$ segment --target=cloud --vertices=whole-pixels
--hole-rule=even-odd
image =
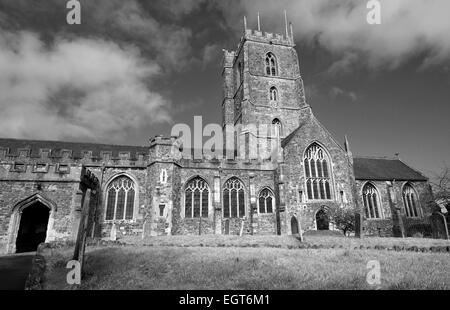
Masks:
[[[190,64],[192,59],[195,55],[192,48],[192,31],[183,25],[179,18],[183,12],[188,12],[190,6],[186,4],[180,6],[180,11],[175,14],[173,10],[174,4],[167,3],[162,1],[148,2],[133,0],[79,0],[81,4],[81,25],[74,26],[67,24],[65,17],[67,10],[65,6],[67,1],[55,0],[47,0],[31,5],[29,0],[13,0],[0,4],[8,15],[0,13],[0,25],[3,29],[20,31],[21,30],[37,32],[44,34],[47,41],[57,37],[66,37],[70,36],[100,38],[111,41],[122,42],[138,46],[144,54],[148,55],[160,65],[162,72],[180,71]],[[193,11],[196,6],[192,6]]]
[[[330,88],[329,94],[332,99],[335,99],[339,97],[350,100],[350,101],[355,102],[358,98],[357,94],[355,92],[351,91],[347,91],[339,87],[335,86],[334,86]]]
[[[220,59],[220,46],[217,44],[207,44],[203,49],[202,65],[204,69],[210,62],[217,61],[217,59]]]
[[[161,7],[165,9],[173,15],[173,16],[178,17],[191,13],[200,7],[200,5],[204,3],[206,1],[204,0],[181,0],[183,1],[177,0],[158,0],[157,3],[161,5]]]
[[[190,29],[171,23],[161,23],[151,15],[150,9],[144,8],[141,4],[134,0],[124,1],[120,0],[101,0],[102,5],[99,7],[99,1],[85,3],[90,11],[91,17],[85,23],[98,23],[105,32],[114,37],[120,34],[124,35],[126,39],[131,41],[150,53],[155,56],[155,61],[161,65],[161,69],[165,72],[173,70],[178,71],[183,69],[191,63],[193,56],[191,44],[192,32]],[[185,4],[182,11],[175,13],[179,14],[188,10],[189,6]],[[174,4],[165,3],[170,9]],[[119,34],[112,33],[111,29],[112,29]],[[118,37],[119,40],[124,38]]]
[[[331,64],[328,69],[326,73],[327,73],[334,76],[335,75],[339,75],[346,74],[352,71],[353,70],[355,65],[357,64],[359,59],[359,55],[355,52],[344,52],[339,59]]]
[[[349,65],[353,61],[373,69],[393,69],[415,56],[424,55],[423,66],[427,67],[442,64],[450,60],[450,20],[447,15],[450,10],[450,0],[380,0],[382,25],[370,25],[365,21],[368,11],[366,7],[367,1],[355,0],[281,0],[276,2],[267,0],[247,0],[241,2],[242,8],[249,17],[249,24],[254,28],[256,11],[260,11],[263,30],[282,32],[283,26],[282,10],[287,9],[289,19],[293,22],[294,33],[298,41],[318,43],[334,54],[344,58],[344,64]],[[343,64],[339,62],[336,66]]]
[[[159,75],[160,67],[153,62],[143,58],[138,49],[119,45],[103,40],[78,38],[72,40],[57,38],[51,46],[46,46],[35,33],[27,32],[0,32],[0,132],[2,136],[20,138],[100,140],[110,142],[124,141],[129,131],[141,127],[146,124],[170,121],[168,110],[169,102],[159,94],[150,90],[150,82]]]

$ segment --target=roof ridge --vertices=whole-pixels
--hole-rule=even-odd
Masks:
[[[377,156],[361,155],[354,155],[353,158],[358,158],[373,159],[390,160],[400,160],[400,159],[395,157],[381,156]]]
[[[410,166],[398,158],[385,158],[363,157],[354,157],[354,171],[356,179],[379,180],[391,180],[395,179],[399,180],[420,181],[428,181],[427,177]]]
[[[282,139],[281,144],[282,147],[286,146],[286,145],[295,135],[298,130],[303,126],[304,126],[304,123],[301,124],[290,133],[289,135]]]
[[[399,158],[400,163],[401,162],[409,168],[413,170],[421,175],[426,178],[429,179],[427,176],[420,171],[416,169],[411,165],[403,160]]]
[[[345,149],[340,143],[328,129],[319,121],[317,117],[316,118],[312,111],[311,110],[311,113],[314,119],[317,123],[330,137],[342,151],[346,152]]]

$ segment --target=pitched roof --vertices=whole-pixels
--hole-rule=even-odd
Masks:
[[[281,146],[284,148],[296,135],[299,130],[304,126],[305,126],[308,121],[313,121],[323,130],[327,133],[330,138],[334,141],[337,146],[343,150],[345,149],[341,146],[341,145],[328,130],[316,117],[312,115],[312,111],[311,113],[311,117],[310,119],[303,122],[287,136],[281,141]]]
[[[9,154],[14,155],[18,155],[18,149],[30,149],[30,157],[39,157],[39,149],[51,149],[51,156],[59,156],[61,150],[72,150],[72,158],[82,158],[82,151],[92,151],[92,157],[100,157],[100,152],[104,151],[108,152],[112,152],[112,158],[116,158],[119,156],[119,152],[130,152],[130,159],[136,159],[136,154],[146,154],[150,151],[148,146],[134,146],[114,145],[104,144],[86,143],[70,142],[56,141],[34,140],[12,139],[8,139],[0,138],[0,148],[9,148]]]
[[[302,124],[295,129],[287,136],[283,139],[282,138],[281,145],[283,147],[285,147],[292,139],[295,136],[296,132],[305,124]]]
[[[356,179],[365,180],[394,180],[427,181],[428,179],[422,174],[398,159],[381,158],[359,157],[354,157],[354,173]]]

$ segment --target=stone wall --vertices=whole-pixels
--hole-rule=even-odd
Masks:
[[[205,180],[209,186],[210,201],[208,214],[208,218],[202,218],[201,223],[202,227],[201,234],[225,233],[226,220],[229,222],[229,234],[239,234],[241,226],[242,219],[235,218],[223,219],[223,187],[226,181],[232,177],[236,177],[243,182],[245,193],[245,220],[244,233],[248,234],[252,233],[252,226],[254,230],[253,233],[260,234],[274,233],[275,229],[275,222],[274,213],[262,215],[258,213],[257,208],[251,209],[251,199],[250,182],[253,182],[256,191],[253,193],[254,201],[257,201],[257,196],[263,188],[269,188],[274,193],[273,171],[268,170],[241,169],[205,167],[198,167],[193,165],[176,168],[180,177],[180,186],[174,190],[179,192],[174,201],[174,211],[173,218],[178,220],[173,222],[175,234],[199,234],[200,219],[196,218],[194,219],[186,218],[184,214],[185,198],[185,186],[191,179],[198,176]],[[219,203],[214,202],[214,193],[219,192]],[[214,180],[216,177],[220,180],[218,188]],[[254,224],[253,227],[250,222],[251,217]]]
[[[47,240],[51,241],[62,239],[73,239],[78,228],[74,219],[76,217],[75,202],[79,186],[81,167],[72,167],[70,173],[61,174],[55,172],[55,165],[51,164],[48,165],[48,172],[44,173],[39,173],[33,172],[33,164],[25,164],[25,168],[21,171],[13,171],[14,163],[10,163],[2,162],[0,166],[0,253],[5,253],[7,246],[11,246],[15,248],[15,240],[10,239],[17,235],[18,223],[13,223],[15,214],[20,211],[16,209],[22,201],[30,199],[30,202],[39,201],[43,202],[50,208],[50,214],[47,235]],[[17,216],[17,221],[21,218]]]
[[[95,236],[104,238],[110,236],[112,226],[115,224],[118,237],[132,235],[139,235],[142,233],[145,208],[148,204],[148,195],[146,186],[147,180],[147,173],[145,168],[117,167],[106,166],[104,167],[89,167],[90,171],[97,177],[101,185],[101,189],[99,196],[98,204],[95,215],[96,219],[100,224],[96,231]],[[116,177],[125,176],[130,178],[135,184],[137,194],[133,210],[133,220],[105,220],[106,204],[106,195],[108,186]]]
[[[393,186],[393,190],[395,191],[395,203],[398,208],[400,208],[400,214],[405,230],[405,234],[410,237],[418,231],[424,235],[429,235],[428,228],[429,223],[428,218],[431,213],[427,206],[431,196],[430,195],[428,183],[423,181],[418,182],[410,181],[396,181]],[[377,181],[371,180],[370,183],[375,186],[379,194],[379,198],[383,215],[381,219],[365,219],[364,231],[366,236],[393,236],[393,228],[395,217],[393,217],[393,211],[389,201],[387,182],[385,181]],[[407,183],[413,186],[418,196],[419,204],[418,208],[421,215],[419,218],[407,218],[404,203],[402,196],[402,192],[403,186]],[[358,198],[358,202],[362,209],[365,218],[364,204],[362,197],[362,193],[364,185],[367,184],[368,180],[356,180]]]
[[[286,184],[286,221],[288,234],[291,232],[291,219],[294,215],[299,221],[304,231],[316,229],[315,216],[316,212],[323,207],[331,209],[339,207],[350,208],[354,209],[354,204],[351,183],[350,181],[352,176],[351,169],[348,158],[345,151],[321,125],[308,109],[304,111],[300,127],[290,139],[289,141],[285,142],[283,157],[284,157],[284,169]],[[332,184],[331,188],[332,196],[331,200],[322,201],[306,200],[307,195],[305,175],[303,160],[303,155],[307,148],[315,142],[323,147],[328,154],[331,161],[330,165],[331,169],[330,173]],[[299,194],[301,190],[303,197]],[[341,196],[341,191],[343,194],[343,200]]]
[[[254,155],[259,154],[271,149],[271,142],[266,139],[272,134],[270,127],[275,118],[279,120],[282,126],[281,135],[283,137],[288,135],[298,127],[301,109],[306,106],[303,83],[300,74],[298,62],[298,56],[293,46],[286,41],[281,41],[277,45],[269,38],[261,34],[256,37],[248,36],[241,43],[236,59],[236,63],[242,62],[244,66],[244,79],[234,99],[235,105],[240,106],[241,114],[238,122],[244,126],[244,134],[247,126],[252,125],[259,128],[249,133],[254,137],[259,150],[252,150]],[[278,71],[276,76],[267,76],[265,70],[265,56],[270,52],[275,56]],[[277,88],[277,101],[270,101],[270,90],[273,86]],[[260,125],[267,125],[268,129],[262,129]],[[245,154],[247,158],[252,156]],[[236,121],[239,116],[235,115]]]

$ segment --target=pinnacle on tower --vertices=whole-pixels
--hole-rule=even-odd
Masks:
[[[345,143],[344,141],[345,151],[348,153],[346,154],[351,154],[350,146],[348,140],[347,135],[345,135]]]
[[[258,30],[259,31],[261,31],[260,19],[260,15],[258,11],[257,16]]]
[[[284,13],[285,23],[285,33],[287,39],[289,36],[288,32],[288,28],[287,13],[285,9]]]

